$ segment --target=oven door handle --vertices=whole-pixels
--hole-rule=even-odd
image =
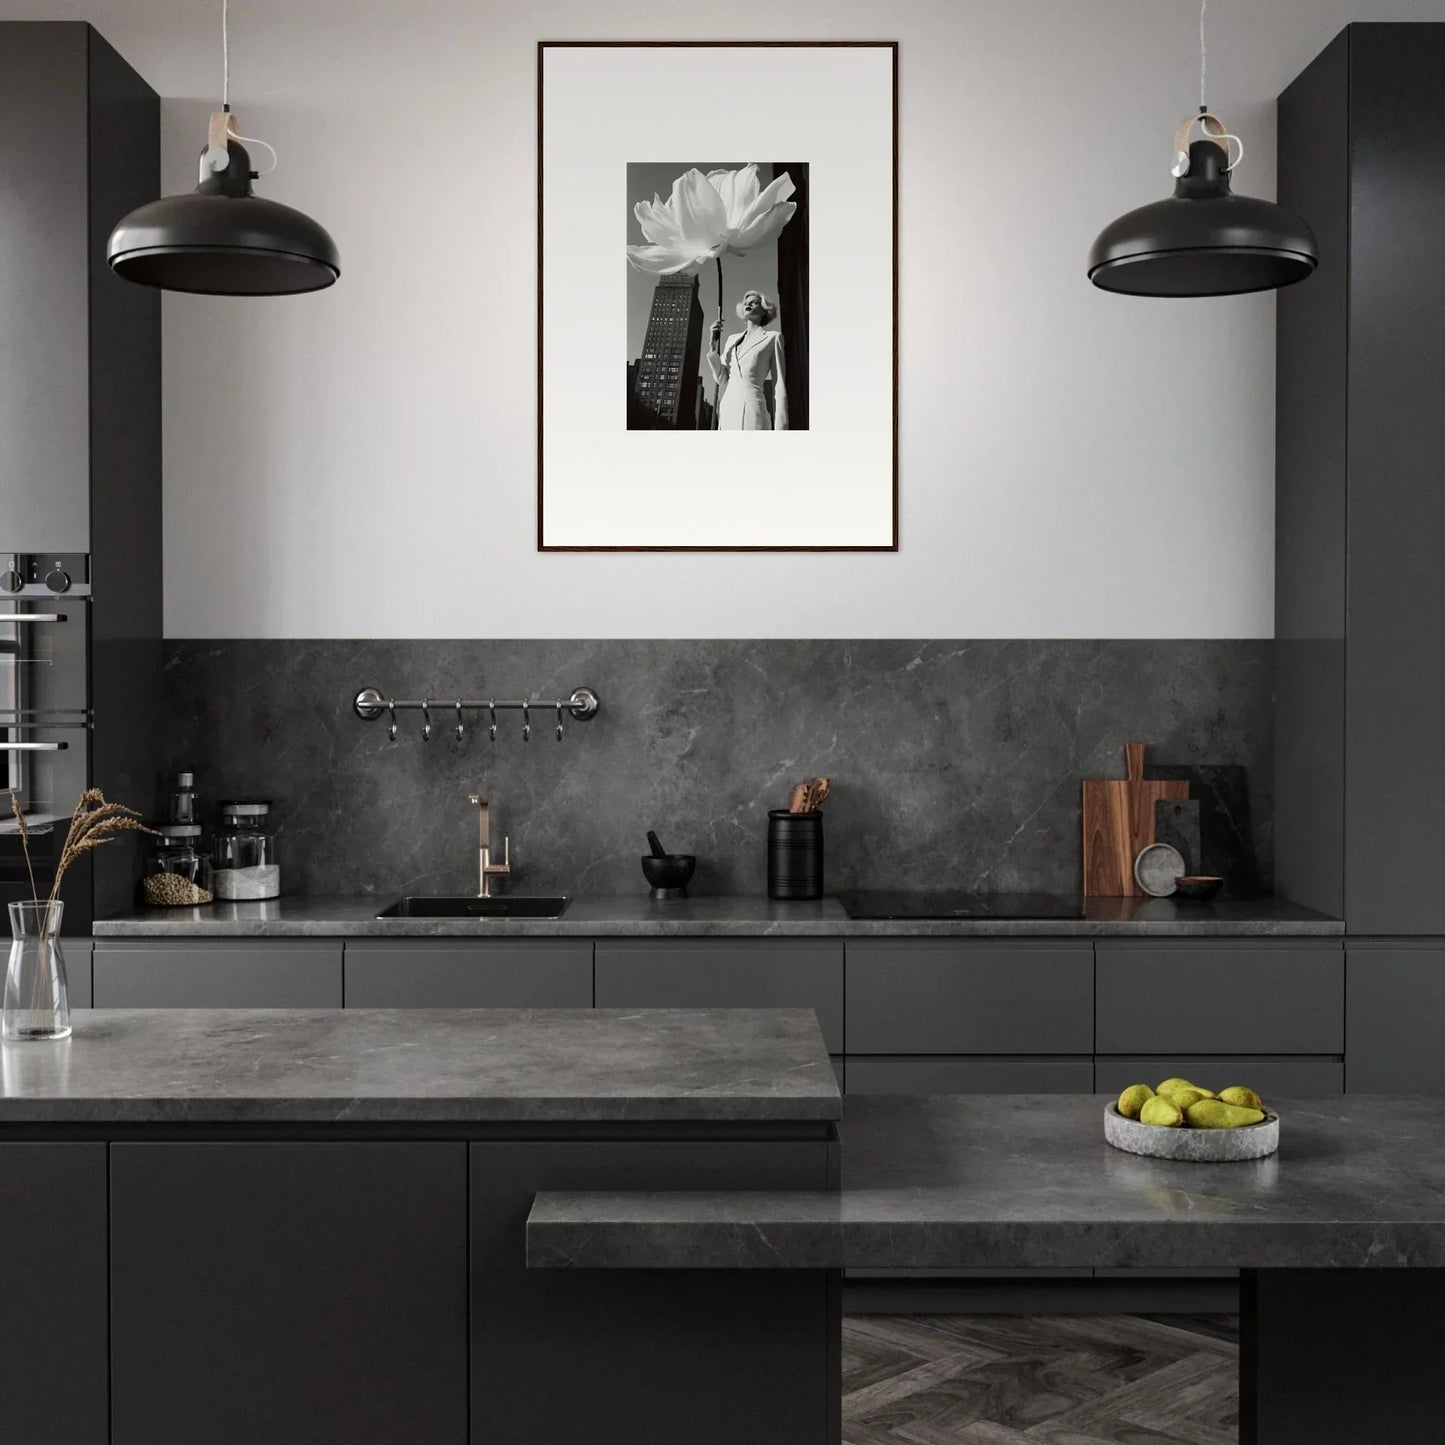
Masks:
[[[30,741],[28,742],[0,742],[0,752],[54,752],[68,749],[70,743],[63,741],[54,742],[44,741]]]
[[[68,615],[60,613],[0,613],[0,623],[15,624],[65,623]]]

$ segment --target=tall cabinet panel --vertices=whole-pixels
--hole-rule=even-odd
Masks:
[[[85,553],[90,551],[87,238],[88,232],[87,26],[79,23],[13,22],[0,27],[0,92],[5,98],[5,120],[0,132],[0,252],[6,259],[0,270],[0,515],[4,548]]]
[[[87,785],[149,813],[159,766],[162,603],[160,293],[116,278],[105,261],[108,235],[120,216],[159,195],[159,100],[153,90],[91,26],[78,22],[0,22],[0,196],[0,574],[19,571],[24,588],[0,587],[0,742],[43,745],[0,751],[0,788],[14,788],[31,814],[65,814]],[[133,836],[80,861],[67,877],[65,932],[86,936],[92,919],[134,903],[139,843]],[[20,896],[29,884],[12,832],[0,831],[0,901]],[[57,613],[54,647],[41,647],[42,629],[18,613]],[[42,851],[36,862],[43,886],[48,861]]]
[[[1438,887],[1439,862],[1445,855],[1445,789],[1440,786],[1445,673],[1437,664],[1445,612],[1445,489],[1440,488],[1439,398],[1445,394],[1445,327],[1438,302],[1445,291],[1445,154],[1436,140],[1445,119],[1445,24],[1351,24],[1280,97],[1279,198],[1308,218],[1320,236],[1321,262],[1315,277],[1279,295],[1277,510],[1277,877],[1282,893],[1343,917],[1352,935],[1445,936],[1445,891]]]

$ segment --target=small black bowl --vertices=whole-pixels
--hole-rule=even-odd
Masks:
[[[1206,901],[1215,897],[1221,890],[1225,881],[1223,877],[1211,875],[1185,875],[1175,879],[1175,897],[1193,901]]]
[[[671,899],[687,897],[686,886],[696,867],[696,855],[665,855],[660,857],[650,854],[641,856],[641,865],[654,899]]]

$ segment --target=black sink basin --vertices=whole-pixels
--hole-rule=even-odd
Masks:
[[[400,899],[376,915],[379,919],[400,918],[528,918],[548,919],[559,917],[568,905],[567,897],[538,897],[508,896],[485,898],[473,896],[408,896]]]

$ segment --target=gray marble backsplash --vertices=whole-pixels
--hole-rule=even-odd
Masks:
[[[651,827],[671,850],[698,854],[693,893],[763,893],[767,809],[785,806],[791,783],[821,773],[834,783],[825,811],[828,886],[1078,891],[1081,874],[1079,781],[1123,774],[1123,743],[1142,738],[1158,763],[1239,763],[1248,770],[1256,848],[1266,880],[1270,869],[1271,644],[1263,641],[243,641],[176,641],[167,644],[168,757],[173,768],[193,768],[210,816],[217,798],[247,794],[274,800],[286,893],[475,892],[476,820],[469,793],[490,797],[495,842],[510,833],[514,891],[604,894],[645,891],[638,860]],[[401,713],[399,741],[389,743],[385,720],[359,721],[350,701],[365,684],[397,696],[560,696],[583,684],[600,693],[601,714],[554,741],[555,716],[534,714],[532,740],[522,743],[520,714],[502,713],[496,745],[473,715],[459,743],[444,705],[437,709],[431,742],[422,742],[420,714]]]

